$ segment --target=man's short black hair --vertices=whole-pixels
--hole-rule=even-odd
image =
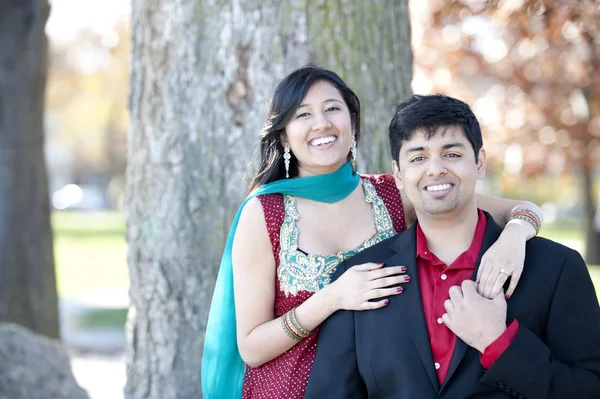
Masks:
[[[460,126],[464,134],[473,147],[476,160],[483,144],[480,126],[475,116],[467,104],[457,99],[441,94],[434,95],[414,95],[399,105],[389,126],[389,138],[392,158],[399,163],[399,155],[402,144],[411,138],[416,130],[423,128],[427,139],[433,136],[440,127],[447,126]]]

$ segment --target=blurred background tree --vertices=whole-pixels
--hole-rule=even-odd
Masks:
[[[596,0],[564,0],[550,1],[528,0],[480,1],[476,0],[430,1],[428,9],[414,1],[418,21],[413,21],[420,29],[413,42],[418,75],[431,77],[430,83],[422,88],[428,91],[445,91],[459,96],[472,105],[486,134],[485,145],[504,191],[520,192],[531,199],[540,201],[525,179],[529,176],[537,176],[548,185],[541,189],[556,201],[567,190],[560,176],[571,176],[579,188],[579,204],[586,241],[586,261],[591,264],[600,264],[600,236],[596,221],[597,190],[594,185],[600,154],[600,3]]]
[[[308,1],[214,2],[200,0],[186,2],[164,1],[132,2],[133,40],[126,208],[131,282],[131,304],[128,324],[129,362],[126,398],[198,398],[203,336],[216,275],[231,220],[245,194],[244,176],[258,142],[259,131],[266,117],[266,107],[279,80],[295,68],[311,61],[337,71],[358,94],[363,105],[362,141],[359,147],[360,169],[372,172],[388,170],[389,154],[386,130],[393,108],[411,93],[412,63],[407,2],[397,0],[321,2]]]
[[[41,334],[54,338],[59,336],[56,287],[46,166],[44,160],[44,99],[46,86],[48,45],[44,29],[49,12],[47,0],[0,1],[0,110],[0,321],[14,322]]]
[[[129,82],[128,58],[131,50],[129,24],[121,20],[111,29],[101,32],[89,28],[78,31],[74,36],[53,41],[50,56],[50,73],[52,77],[49,83],[46,103],[52,137],[60,146],[59,156],[51,159],[56,174],[52,175],[53,191],[60,190],[65,184],[90,185],[98,187],[106,194],[108,204],[120,207],[124,188],[124,177],[126,161],[126,137],[128,124],[127,97]]]

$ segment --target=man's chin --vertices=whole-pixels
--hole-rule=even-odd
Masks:
[[[448,215],[454,213],[458,208],[458,204],[454,203],[450,203],[442,204],[438,203],[436,204],[424,204],[423,210],[426,213],[433,216],[439,216]]]

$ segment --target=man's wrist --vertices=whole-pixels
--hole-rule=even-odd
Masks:
[[[488,346],[495,342],[498,338],[502,336],[507,329],[507,328],[508,327],[504,326],[501,328],[499,328],[494,331],[487,334],[483,337],[482,338],[475,348],[476,349],[482,354],[483,354]]]
[[[485,348],[483,353],[481,353],[480,358],[481,365],[487,370],[491,369],[494,364],[503,354],[508,348],[518,333],[519,325],[518,321],[515,319],[510,322],[507,328],[500,337],[499,337]]]

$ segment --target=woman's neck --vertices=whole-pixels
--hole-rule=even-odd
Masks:
[[[298,176],[301,177],[315,176],[320,175],[333,173],[340,169],[345,163],[345,161],[328,166],[314,166],[298,165]]]

